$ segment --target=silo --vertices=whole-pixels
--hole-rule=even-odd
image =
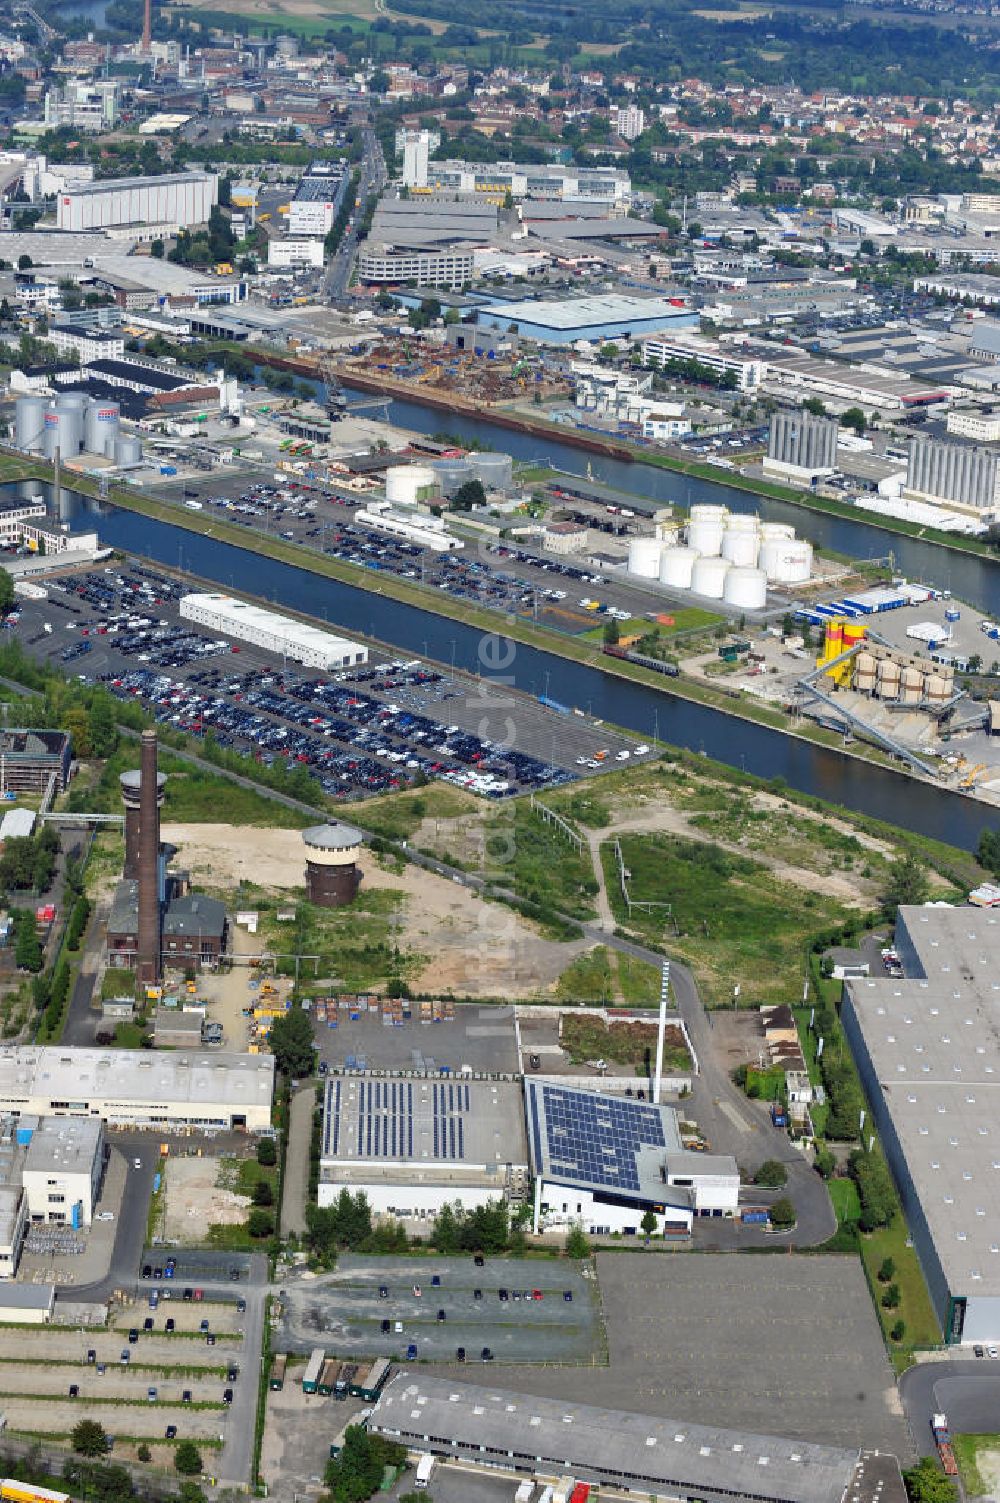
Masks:
[[[899,664],[890,658],[882,658],[878,660],[876,671],[876,692],[878,697],[887,700],[895,700],[899,698],[901,681],[901,669]]]
[[[859,693],[870,695],[874,693],[876,686],[876,659],[871,652],[863,650],[855,656],[854,689]]]
[[[47,458],[54,458],[57,448],[62,459],[76,457],[80,452],[82,444],[83,414],[82,408],[74,403],[67,403],[58,398],[47,404],[44,413],[44,428],[43,451]]]
[[[721,556],[735,566],[743,568],[754,568],[757,563],[759,540],[756,530],[727,526],[721,543]]]
[[[805,540],[792,539],[779,544],[777,582],[783,584],[803,583],[809,580],[811,574],[813,553],[812,544]]]
[[[438,479],[442,494],[445,498],[451,498],[472,476],[468,463],[462,457],[433,461],[432,468]]]
[[[638,577],[652,579],[658,579],[663,546],[656,538],[640,537],[631,540],[629,544],[627,569],[629,574]]]
[[[835,658],[844,651],[844,622],[842,617],[826,622],[824,650],[823,656],[828,659]]]
[[[513,485],[513,463],[511,455],[500,452],[473,452],[468,455],[468,463],[474,476],[480,479],[484,487],[501,491],[508,491]]]
[[[923,697],[924,675],[920,669],[912,665],[908,665],[902,670],[901,683],[901,699],[904,704],[915,705],[919,703]]]
[[[688,528],[688,544],[704,556],[719,556],[725,530],[723,516],[692,519]],[[721,513],[723,508],[716,508]]]
[[[695,503],[689,510],[689,521],[708,520],[716,521],[724,525],[729,515],[728,508],[722,505],[714,503]]]
[[[695,593],[720,600],[723,596],[725,580],[731,566],[727,561],[715,556],[700,557],[694,565],[691,588]]]
[[[732,565],[726,574],[723,587],[723,599],[726,604],[736,609],[757,611],[763,609],[766,603],[766,578],[763,572],[755,568]]]
[[[760,528],[760,518],[756,513],[748,512],[729,512],[725,519],[726,530],[758,532]]]
[[[770,522],[762,522],[760,530],[762,540],[789,540],[794,539],[795,535],[794,527],[789,524]]]
[[[48,400],[42,397],[28,395],[17,398],[15,409],[15,441],[18,448],[32,452],[41,452],[43,446],[44,430],[44,418]]]
[[[660,559],[659,575],[660,583],[678,589],[691,589],[693,569],[699,555],[696,550],[689,547],[678,546],[664,549]]]
[[[118,435],[120,416],[120,405],[115,402],[96,401],[92,400],[87,408],[84,421],[84,448],[87,453],[98,455],[113,455],[113,444]]]
[[[844,651],[866,639],[867,629],[862,622],[856,620],[843,623],[843,632],[842,636]]]
[[[390,468],[386,475],[386,499],[392,503],[411,505],[421,500],[429,499],[438,494],[437,477],[434,470],[425,465],[402,465]]]
[[[138,465],[142,463],[142,445],[140,439],[130,436],[120,436],[114,442],[114,463],[120,467],[129,467]]]
[[[935,671],[926,674],[924,681],[924,696],[930,705],[935,706],[943,705],[952,695],[948,684],[941,672]]]

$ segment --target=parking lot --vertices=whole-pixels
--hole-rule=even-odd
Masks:
[[[321,1061],[336,1069],[450,1069],[457,1072],[467,1067],[474,1072],[518,1073],[518,1065],[513,1008],[456,1005],[454,1019],[423,1025],[416,1015],[400,1027],[385,1027],[380,1014],[364,1012],[353,1022],[341,1008],[336,1029],[316,1023],[315,1036]]]
[[[201,738],[210,732],[219,746],[232,748],[271,766],[279,761],[307,767],[330,796],[345,800],[403,788],[420,776],[439,778],[494,798],[565,782],[580,763],[609,765],[630,754],[631,742],[580,715],[569,720],[526,697],[504,693],[501,743],[485,739],[482,726],[490,705],[471,681],[415,659],[402,660],[374,650],[367,666],[330,676],[297,670],[246,644],[215,638],[179,619],[178,600],[187,587],[169,577],[139,566],[114,567],[47,581],[48,600],[20,603],[8,621],[30,653],[105,684],[117,698],[142,701],[159,721]],[[516,718],[517,733],[508,745],[509,716]]]
[[[517,1368],[496,1380],[513,1390],[689,1420],[710,1416],[719,1425],[837,1445],[881,1447],[906,1460],[913,1451],[862,1270],[857,1258],[829,1256],[744,1256],[678,1253],[601,1252],[597,1264],[611,1370]]]
[[[603,1347],[597,1291],[576,1265],[545,1261],[486,1258],[480,1268],[469,1258],[340,1258],[336,1272],[313,1280],[285,1284],[277,1349],[305,1353],[322,1344],[331,1356],[384,1356],[403,1361],[454,1361],[461,1348],[468,1363],[482,1364],[484,1348],[497,1363],[588,1362],[602,1359]]]

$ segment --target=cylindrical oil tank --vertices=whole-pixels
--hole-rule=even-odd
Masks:
[[[731,566],[728,562],[716,556],[700,557],[696,562],[693,569],[691,587],[694,592],[711,598],[719,599],[723,597],[725,581]]]
[[[742,567],[734,564],[728,571],[724,579],[723,598],[725,604],[741,610],[762,610],[766,603],[766,578],[763,572],[753,567]]]
[[[688,528],[688,545],[704,556],[719,556],[725,531],[723,519],[699,518],[691,521]]]
[[[758,567],[763,568],[769,581],[788,584],[807,581],[810,575],[812,562],[812,545],[804,540],[766,539],[761,542],[758,558]]]
[[[428,499],[437,494],[437,478],[433,469],[423,465],[403,465],[390,468],[386,475],[386,499],[391,502],[411,505],[420,500]]]
[[[510,455],[500,452],[473,452],[468,457],[468,463],[473,475],[481,480],[484,487],[501,491],[508,491],[512,486],[513,459]]]
[[[899,664],[890,658],[883,658],[878,660],[876,671],[876,686],[878,696],[883,699],[894,700],[899,698],[901,682],[901,669]]]
[[[760,529],[762,540],[789,540],[794,539],[795,535],[794,527],[789,524],[770,522],[764,521],[761,525]]]
[[[756,530],[727,528],[722,539],[721,556],[735,566],[743,568],[752,568],[756,567],[759,544],[759,539]]]
[[[759,532],[760,528],[760,518],[755,512],[734,512],[729,513],[725,520],[726,530]]]
[[[455,495],[462,485],[472,477],[468,463],[464,458],[435,460],[431,467],[436,475],[444,497],[449,498]]]
[[[855,656],[854,688],[857,692],[869,695],[874,693],[876,686],[876,659],[872,653],[863,650]]]
[[[44,413],[44,429],[43,450],[47,458],[54,458],[57,448],[62,459],[76,457],[82,448],[83,416],[82,409],[75,404],[66,403],[57,398],[47,404]]]
[[[908,665],[902,670],[901,683],[901,699],[904,704],[918,704],[923,697],[924,675],[921,670],[912,665]]]
[[[678,589],[690,589],[692,585],[692,578],[694,566],[699,557],[697,551],[689,547],[679,546],[664,549],[660,559],[659,578],[662,584]]]
[[[19,448],[33,452],[41,452],[43,446],[44,430],[44,417],[47,407],[47,398],[27,395],[18,398],[15,407],[15,442]]]
[[[140,439],[130,436],[120,436],[115,440],[114,449],[114,461],[117,466],[124,467],[136,465],[142,463],[142,445]]]
[[[116,402],[92,400],[86,411],[84,423],[84,448],[87,453],[103,455],[112,454],[114,441],[118,434],[120,418],[120,405]]]
[[[951,690],[943,675],[939,672],[930,672],[925,676],[924,685],[924,695],[928,702],[933,705],[944,704],[951,696]]]
[[[660,562],[663,546],[657,538],[639,537],[631,540],[629,544],[627,569],[629,574],[642,578],[655,579],[659,577]]]
[[[699,520],[705,521],[709,520],[724,524],[729,515],[728,510],[725,506],[714,503],[696,503],[690,508],[689,520],[693,522]]]

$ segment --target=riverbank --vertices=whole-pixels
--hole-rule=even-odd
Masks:
[[[512,615],[502,615],[454,598],[415,582],[372,572],[269,534],[263,534],[217,517],[162,501],[127,486],[114,485],[108,503],[190,533],[365,591],[372,596],[394,600],[449,622],[458,622],[487,634],[500,634],[521,644],[600,672],[604,676],[633,682],[670,698],[686,700],[740,721],[749,722],[796,740],[834,751],[857,762],[874,764],[937,788],[942,785],[904,767],[877,747],[857,741],[845,747],[842,735],[741,696],[737,690],[713,686],[682,677],[665,683],[661,675],[629,661],[604,656],[600,643],[566,635]],[[52,469],[45,461],[28,461],[18,455],[0,455],[0,481],[33,478],[52,481]],[[96,497],[99,489],[92,479],[72,475],[73,487],[88,496]]]

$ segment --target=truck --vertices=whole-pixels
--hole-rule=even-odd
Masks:
[[[526,1479],[519,1484],[515,1494],[515,1503],[531,1503],[532,1496],[534,1492],[534,1485],[531,1481]]]
[[[551,1503],[569,1503],[575,1483],[572,1476],[565,1475],[560,1478],[553,1491]]]
[[[421,1490],[426,1489],[433,1472],[435,1464],[434,1456],[430,1452],[426,1452],[420,1457],[414,1481],[414,1487]]]
[[[358,1370],[357,1364],[344,1363],[334,1385],[334,1397],[339,1400],[346,1400],[356,1379]]]
[[[317,1390],[320,1395],[329,1397],[333,1395],[340,1375],[341,1364],[335,1359],[330,1358],[325,1361],[317,1384]]]
[[[321,1348],[315,1348],[312,1352],[302,1379],[302,1391],[306,1394],[316,1394],[325,1359],[325,1351]]]
[[[283,1390],[287,1361],[286,1353],[280,1353],[275,1356],[271,1369],[269,1381],[269,1388],[274,1391],[279,1391]]]
[[[958,1472],[957,1463],[950,1440],[950,1431],[946,1415],[942,1413],[935,1413],[931,1420],[931,1426],[939,1456],[945,1474],[949,1476],[956,1476]]]

